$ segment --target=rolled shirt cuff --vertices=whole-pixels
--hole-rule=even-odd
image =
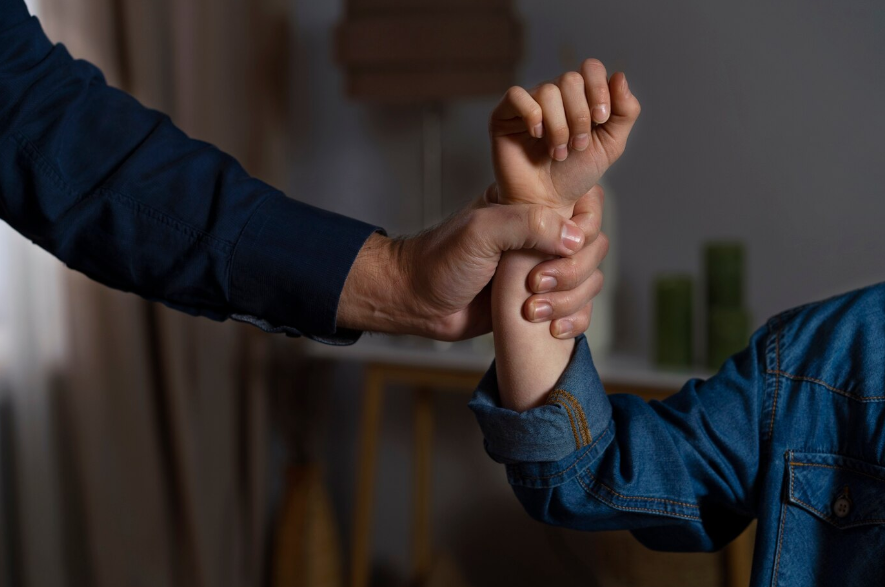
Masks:
[[[469,405],[476,417],[484,435],[486,450],[495,461],[509,464],[550,462],[557,462],[580,450],[595,444],[607,430],[611,419],[612,409],[592,360],[586,337],[583,335],[577,338],[571,360],[549,396],[545,405],[520,413],[501,407],[495,366],[494,362],[481,381]]]

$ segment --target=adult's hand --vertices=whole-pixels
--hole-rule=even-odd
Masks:
[[[527,300],[523,310],[526,318],[536,322],[551,321],[551,334],[561,338],[575,337],[589,326],[592,297],[599,291],[601,280],[597,267],[607,251],[608,241],[599,231],[603,200],[602,188],[595,187],[577,201],[571,221],[543,205],[497,205],[497,188],[493,184],[481,197],[450,218],[433,228],[412,237],[393,240],[377,234],[370,237],[356,259],[343,290],[339,306],[338,324],[343,327],[369,331],[415,335],[450,341],[470,338],[491,331],[489,285],[504,251],[528,248],[559,257],[540,264],[529,276],[529,288],[537,293]]]

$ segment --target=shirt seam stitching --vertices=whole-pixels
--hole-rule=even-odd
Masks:
[[[701,521],[701,518],[698,516],[667,511],[667,510],[626,506],[617,504],[600,496],[585,485],[578,475],[576,479],[581,487],[591,496],[614,508],[622,511],[645,512],[654,513],[670,517],[674,517],[696,521]]]
[[[232,247],[227,265],[227,291],[228,299],[232,301],[233,295],[233,268],[237,253],[244,234],[251,223],[253,219],[264,206],[273,196],[276,192],[273,190],[269,190],[261,201],[252,212],[241,228]],[[264,226],[263,224],[258,234],[263,233]]]
[[[773,370],[767,370],[768,374],[785,377],[792,380],[816,384],[825,388],[830,391],[858,401],[872,401],[885,400],[885,395],[871,396],[861,395],[857,393],[835,387],[826,383],[825,381],[812,377],[796,375],[788,372],[783,371],[779,369]]]
[[[631,500],[654,501],[687,507],[693,509],[699,510],[701,508],[698,505],[685,502],[681,502],[664,498],[640,496],[631,496],[619,493],[604,483],[589,471],[586,471],[587,476],[588,475],[597,483],[613,494],[623,499]]]
[[[103,194],[110,196],[113,200],[168,226],[178,232],[194,241],[214,248],[220,252],[230,253],[233,243],[204,232],[164,213],[125,194],[104,186],[96,188],[90,192],[79,194],[65,181],[58,170],[48,162],[40,150],[26,137],[19,133],[15,133],[12,138],[20,147],[20,152],[34,164],[37,171],[46,176],[68,195],[74,198],[72,206],[97,197]]]

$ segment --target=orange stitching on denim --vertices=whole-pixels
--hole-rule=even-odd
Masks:
[[[592,436],[582,406],[574,396],[565,390],[556,390],[563,394],[571,402],[577,413],[584,431],[586,434],[586,443],[589,444],[592,440]]]
[[[557,400],[552,403],[559,405],[564,408],[568,416],[568,417],[576,444],[576,450],[581,448],[583,445],[574,421],[573,417],[569,408],[565,403]]]
[[[636,496],[629,496],[621,494],[611,488],[601,481],[589,471],[585,472],[597,483],[613,494],[623,499],[632,500],[657,501],[682,506],[700,510],[698,505],[682,502],[675,501],[663,498]]]
[[[606,504],[616,509],[623,511],[644,512],[648,512],[697,521],[701,521],[701,517],[686,514],[682,514],[659,509],[641,508],[624,506],[615,504],[615,503],[605,499],[590,489],[581,481],[580,476],[576,477],[579,484],[587,493]]]
[[[541,481],[551,479],[563,475],[574,468],[590,454],[591,454],[593,447],[601,441],[610,426],[610,423],[603,432],[587,449],[572,465],[562,471],[551,475],[541,476],[526,476],[515,474],[512,476],[519,479],[537,481]]]
[[[575,436],[577,449],[578,449],[587,444],[582,430],[580,430],[580,439],[579,436],[579,431],[574,422],[572,412],[572,408],[566,400],[558,398],[557,391],[554,391],[548,398],[546,403],[549,405],[553,404],[558,405],[564,408],[568,414],[573,433]]]
[[[835,393],[854,399],[862,401],[867,400],[876,400],[885,399],[885,395],[873,396],[865,396],[849,391],[834,387],[819,379],[811,377],[796,375],[778,370],[774,371],[768,369],[767,373],[783,376],[793,380],[801,381],[818,384]]]
[[[582,446],[589,444],[592,440],[592,436],[590,432],[584,412],[579,402],[569,393],[561,389],[557,389],[551,393],[547,403],[559,403],[557,400],[561,398],[565,399],[571,406],[580,421],[580,429],[582,441]]]
[[[769,442],[771,442],[773,435],[773,431],[777,405],[779,392],[779,378],[776,374],[775,379],[775,388],[773,400],[772,413],[769,428]],[[776,370],[780,373],[780,338],[782,326],[779,317],[777,320],[777,328],[775,340],[776,352]]]
[[[855,468],[843,466],[838,466],[814,463],[810,463],[792,462],[788,463],[793,466],[799,466],[812,467],[827,468],[837,470],[846,470],[861,475],[865,476],[885,484],[885,479],[866,473]]]

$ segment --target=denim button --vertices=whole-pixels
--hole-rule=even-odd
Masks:
[[[846,517],[850,512],[852,505],[851,500],[847,496],[843,495],[836,499],[833,505],[833,511],[836,516],[840,518]]]

